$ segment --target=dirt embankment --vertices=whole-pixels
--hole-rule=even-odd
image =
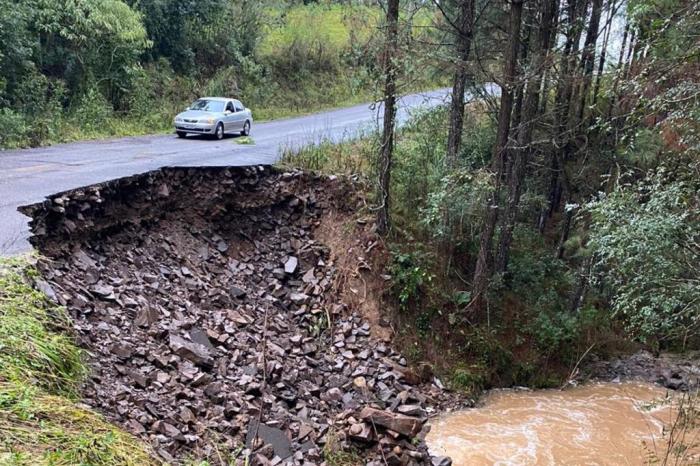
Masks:
[[[164,460],[176,463],[193,456],[220,463],[250,455],[254,464],[322,464],[324,459],[351,448],[367,465],[450,464],[446,459],[430,459],[419,439],[427,416],[442,405],[458,403],[433,380],[418,380],[402,356],[376,335],[386,337],[384,330],[375,328],[362,315],[361,303],[377,303],[365,293],[377,289],[378,274],[363,261],[377,244],[368,226],[354,221],[354,213],[363,202],[350,180],[299,173],[282,173],[266,166],[224,169],[165,169],[57,195],[23,211],[32,217],[33,243],[44,256],[38,265],[48,285],[46,291],[69,309],[80,344],[88,350],[92,373],[82,392],[86,402],[135,434],[147,440]],[[348,299],[347,282],[367,285],[349,292],[363,299]]]

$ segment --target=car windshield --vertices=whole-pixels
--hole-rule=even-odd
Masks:
[[[225,103],[223,101],[219,101],[200,99],[191,104],[190,110],[195,110],[213,112],[223,112]]]

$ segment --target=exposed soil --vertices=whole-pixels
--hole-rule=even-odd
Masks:
[[[222,463],[235,451],[239,462],[249,455],[254,464],[323,464],[324,447],[355,449],[365,464],[450,464],[447,459],[430,459],[422,442],[426,417],[443,406],[458,407],[460,399],[444,390],[439,380],[419,378],[387,342],[391,332],[383,320],[378,296],[385,285],[374,262],[383,253],[369,223],[357,221],[356,212],[364,202],[350,180],[299,173],[282,173],[266,166],[229,169],[164,169],[54,196],[43,203],[22,209],[32,217],[33,242],[44,257],[39,262],[45,289],[70,310],[79,342],[87,351],[92,373],[83,390],[86,403],[150,443],[163,459],[174,464],[194,456]]]

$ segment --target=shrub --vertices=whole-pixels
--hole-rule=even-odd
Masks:
[[[471,393],[475,393],[484,388],[486,382],[484,379],[484,372],[482,368],[477,366],[469,368],[461,367],[454,368],[450,378],[450,384],[451,388],[464,391]]]
[[[409,305],[419,303],[434,279],[433,275],[429,273],[424,264],[425,255],[415,252],[392,252],[392,262],[389,270],[392,278],[392,289],[394,294],[398,300],[400,309],[404,311],[408,310]]]
[[[23,147],[29,143],[30,128],[22,115],[8,108],[0,108],[0,147],[11,148]]]
[[[113,109],[107,100],[95,87],[91,87],[81,99],[79,103],[73,112],[72,117],[73,122],[77,124],[79,128],[88,132],[104,132],[104,127],[108,122],[113,113]]]
[[[621,187],[616,191],[589,204],[586,209],[592,215],[590,245],[595,255],[594,265],[599,274],[596,281],[612,294],[612,309],[616,315],[624,317],[632,334],[640,339],[683,340],[698,333],[700,328],[700,200],[697,181],[670,180],[671,175],[662,170],[637,183]]]

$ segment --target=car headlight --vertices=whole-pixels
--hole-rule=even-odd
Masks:
[[[182,122],[182,118],[178,117],[175,117],[174,121],[177,122]]]
[[[213,124],[214,122],[214,118],[206,118],[199,121],[202,123]]]

